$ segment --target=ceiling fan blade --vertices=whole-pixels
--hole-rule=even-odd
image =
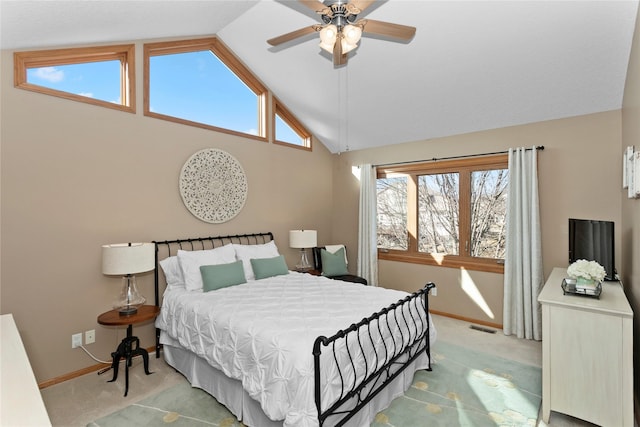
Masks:
[[[358,13],[361,13],[367,8],[375,2],[375,0],[352,0],[348,3],[354,6],[358,9],[361,11]]]
[[[408,26],[368,19],[357,22],[356,24],[361,24],[363,28],[363,32],[385,36],[405,40],[410,40],[415,34],[417,28]]]
[[[284,34],[280,36],[267,40],[267,44],[268,43],[273,46],[277,46],[297,38],[317,31],[317,25],[313,25],[311,26],[302,28],[289,33]]]
[[[322,14],[331,14],[331,9],[329,8],[321,2],[316,0],[298,0],[298,2],[302,4],[317,13]]]

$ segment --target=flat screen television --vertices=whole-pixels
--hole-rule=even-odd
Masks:
[[[616,280],[614,248],[614,222],[610,221],[594,220],[575,219],[569,218],[569,262],[570,264],[580,259],[597,262],[604,267],[606,274],[605,280]]]

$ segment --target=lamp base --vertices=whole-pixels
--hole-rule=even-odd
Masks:
[[[120,316],[127,316],[132,315],[137,313],[138,309],[137,307],[133,306],[129,306],[127,307],[123,307],[119,309],[118,310]]]
[[[121,292],[115,300],[113,306],[114,309],[118,311],[121,316],[133,315],[133,314],[137,313],[137,309],[145,303],[146,299],[137,292],[136,279],[134,275],[129,274],[123,277],[123,282]]]
[[[296,271],[300,272],[304,272],[308,271],[312,269],[312,267],[308,260],[308,259],[305,248],[300,250],[301,256],[301,258],[299,262],[296,266]]]

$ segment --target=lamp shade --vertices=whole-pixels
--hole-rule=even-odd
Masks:
[[[290,248],[311,248],[317,245],[317,230],[290,230],[289,235]]]
[[[331,54],[337,39],[337,34],[338,30],[336,26],[331,24],[324,27],[320,32],[320,41],[321,39],[320,47]]]
[[[362,32],[362,28],[358,26],[349,24],[345,26],[342,32],[343,33],[343,37],[346,42],[351,45],[357,45],[361,38]]]
[[[111,244],[102,246],[102,270],[104,275],[124,275],[140,273],[150,271],[155,268],[155,248],[153,243],[123,243],[121,244]]]

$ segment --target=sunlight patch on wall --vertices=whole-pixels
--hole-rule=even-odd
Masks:
[[[495,316],[471,277],[466,269],[460,267],[460,285],[462,289],[483,312],[491,319],[495,319]]]
[[[356,179],[360,180],[360,167],[358,166],[352,166],[352,173]]]

